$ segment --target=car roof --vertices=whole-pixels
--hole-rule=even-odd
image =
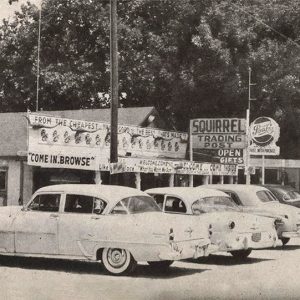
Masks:
[[[113,202],[115,203],[125,198],[132,196],[148,196],[146,193],[134,188],[127,187],[115,185],[90,184],[62,184],[60,185],[56,185],[46,186],[39,189],[35,192],[52,192],[79,193],[85,195],[89,195],[109,200],[109,202]]]
[[[274,184],[267,184],[263,185],[263,186],[269,189],[272,189],[284,191],[296,191],[296,189],[291,186],[284,185]]]
[[[264,190],[268,190],[268,189],[262,186],[256,185],[238,184],[209,184],[204,186],[206,188],[226,190],[241,191],[245,192],[246,191],[256,192],[259,191]],[[197,188],[201,188],[203,186],[198,186]]]
[[[165,194],[176,195],[183,199],[187,201],[194,201],[202,197],[223,196],[228,197],[228,195],[221,191],[203,188],[201,189],[197,189],[193,187],[162,187],[160,188],[154,188],[146,190],[145,192],[151,194]]]

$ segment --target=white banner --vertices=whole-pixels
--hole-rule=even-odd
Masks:
[[[94,156],[87,153],[85,155],[81,155],[73,153],[66,154],[58,153],[50,152],[52,153],[46,152],[46,153],[34,151],[28,151],[28,164],[31,165],[44,167],[51,168],[63,168],[76,169],[95,170],[99,170],[99,160],[97,156]]]
[[[134,172],[149,173],[172,174],[202,175],[223,175],[236,176],[238,171],[237,165],[224,164],[212,163],[201,163],[189,161],[177,161],[165,160],[153,159],[131,158],[120,158],[117,165],[113,164],[111,168],[111,172],[114,173],[121,172],[121,167],[123,172]],[[109,168],[103,163],[101,170],[109,170]]]
[[[49,158],[46,163],[43,159],[34,159],[34,156],[28,156],[28,160],[29,164],[51,167],[61,167],[83,169],[98,169],[96,164],[99,159],[108,159],[110,155],[110,124],[106,123],[78,120],[49,116],[37,113],[30,113],[28,116],[29,123],[28,134],[28,152],[32,154],[42,154]],[[187,133],[168,131],[150,128],[145,128],[134,126],[118,125],[118,152],[119,156],[143,157],[160,157],[184,159],[186,155],[188,137]],[[89,163],[82,163],[83,158],[89,158]],[[63,161],[63,157],[66,157],[67,162]],[[78,158],[82,158],[80,164]],[[70,160],[67,159],[70,155]]]

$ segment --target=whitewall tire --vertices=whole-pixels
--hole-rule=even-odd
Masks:
[[[137,264],[135,260],[129,251],[124,249],[116,248],[104,248],[102,254],[102,263],[106,271],[114,275],[124,275],[128,274],[134,270]]]

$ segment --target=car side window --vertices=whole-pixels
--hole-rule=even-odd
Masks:
[[[160,194],[152,194],[151,196],[153,197],[158,206],[162,209],[163,209],[164,199],[164,195]]]
[[[119,202],[118,202],[116,206],[115,206],[111,212],[111,214],[119,215],[120,214],[128,214],[128,212],[124,205],[123,206],[122,201],[121,201]]]
[[[35,197],[32,202],[28,205],[27,209],[33,211],[53,212],[58,212],[59,210],[60,198],[60,194],[40,194]]]
[[[186,207],[183,201],[180,199],[176,197],[172,196],[167,196],[165,206],[165,211],[168,212],[182,213],[186,213]]]
[[[104,200],[91,196],[82,195],[78,194],[67,194],[66,197],[65,207],[64,211],[70,213],[77,213],[96,214],[102,214],[107,204]]]
[[[241,205],[241,202],[239,198],[235,193],[227,191],[224,192],[228,195],[229,195],[234,202],[235,204],[240,205]]]

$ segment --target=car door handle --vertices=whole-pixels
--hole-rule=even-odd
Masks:
[[[100,219],[102,217],[98,216],[92,216],[91,219],[96,220]]]
[[[50,218],[58,218],[59,215],[57,214],[50,214]]]

